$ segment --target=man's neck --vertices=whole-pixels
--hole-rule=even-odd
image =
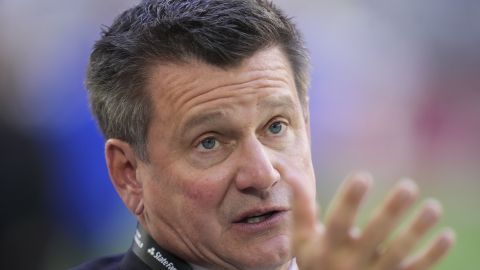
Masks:
[[[200,270],[210,270],[210,269],[189,263],[186,262],[160,247],[139,222],[135,235],[131,250],[145,263],[154,269],[160,268],[161,269],[177,269]],[[298,268],[295,259],[293,259],[278,270],[298,270]]]
[[[293,258],[290,262],[280,269],[277,270],[298,270],[298,269],[295,258]],[[192,266],[193,270],[210,270],[210,269],[199,266],[198,265],[190,264]]]

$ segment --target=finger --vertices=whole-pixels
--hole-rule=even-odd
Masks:
[[[399,182],[387,196],[383,203],[375,210],[373,216],[367,224],[361,237],[358,243],[361,251],[364,255],[363,257],[366,261],[377,252],[377,248],[381,242],[385,241],[388,236],[395,227],[397,222],[400,217],[413,203],[417,197],[418,189],[416,184],[412,180],[406,179]]]
[[[455,235],[454,231],[450,229],[447,229],[437,237],[423,253],[405,262],[401,270],[424,270],[429,269],[441,259],[446,255],[449,250],[453,245],[455,241]]]
[[[435,200],[431,199],[426,201],[424,205],[409,226],[392,241],[384,253],[378,260],[374,269],[394,269],[399,266],[402,261],[411,253],[413,249],[420,240],[438,221],[442,211],[440,203]]]
[[[334,199],[325,223],[326,227],[326,239],[332,245],[336,246],[346,242],[350,237],[350,231],[353,226],[355,218],[363,198],[369,187],[371,186],[372,178],[369,173],[357,173],[348,177],[341,186]]]
[[[292,235],[292,243],[294,250],[298,249],[302,246],[304,242],[312,238],[317,231],[317,215],[318,209],[315,199],[315,194],[307,181],[302,177],[294,175],[285,175],[285,179],[292,191],[291,207],[292,215],[291,233]]]

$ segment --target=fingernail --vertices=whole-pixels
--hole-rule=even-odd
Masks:
[[[368,188],[371,184],[372,180],[372,177],[370,173],[366,172],[359,172],[354,175],[352,190],[353,189],[354,194],[363,194]]]
[[[431,223],[437,221],[441,214],[442,210],[441,204],[436,200],[434,199],[428,199],[426,203],[423,211],[421,215],[421,218],[423,222],[427,223]]]
[[[414,199],[418,192],[418,187],[414,181],[410,179],[406,178],[401,180],[399,184],[400,188],[400,194],[399,194],[401,202],[406,202],[410,201]]]
[[[456,237],[456,234],[454,230],[450,228],[447,228],[444,232],[440,240],[440,244],[444,247],[448,247],[452,245],[455,241]]]

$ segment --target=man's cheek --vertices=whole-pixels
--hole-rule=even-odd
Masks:
[[[311,161],[311,153],[308,147],[300,140],[296,147],[289,147],[288,151],[285,151],[279,158],[279,162],[280,170],[285,173],[285,176],[298,178],[298,180],[310,182],[311,188],[315,189],[315,177],[313,169],[313,165]]]
[[[201,180],[194,180],[189,183],[187,183],[183,186],[184,194],[187,199],[188,200],[193,203],[198,207],[205,207],[212,206],[216,204],[218,199],[222,193],[216,180],[212,179],[203,179]]]
[[[283,154],[281,158],[289,163],[293,163],[297,169],[305,170],[306,169],[310,169],[312,165],[311,160],[311,154],[309,146],[304,140],[299,138],[293,142],[286,150]]]

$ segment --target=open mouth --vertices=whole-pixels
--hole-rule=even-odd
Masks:
[[[242,233],[249,234],[247,235],[259,233],[263,234],[267,232],[273,233],[274,232],[280,232],[284,226],[287,221],[289,209],[285,207],[268,207],[264,208],[251,209],[250,211],[243,212],[243,214],[239,215],[237,219],[233,221],[233,229]],[[277,229],[281,230],[279,231],[275,229]]]
[[[268,219],[278,213],[280,212],[278,211],[271,211],[263,213],[250,215],[243,218],[236,223],[242,223],[253,224],[262,222]]]

